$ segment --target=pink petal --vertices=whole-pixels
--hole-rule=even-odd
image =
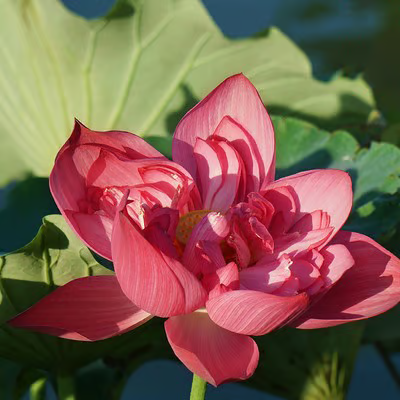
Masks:
[[[173,160],[184,166],[192,175],[196,177],[196,165],[193,156],[193,149],[198,138],[206,139],[213,134],[224,117],[229,116],[251,136],[251,142],[256,143],[260,157],[253,162],[263,160],[264,166],[265,181],[269,182],[273,180],[275,172],[275,143],[273,127],[267,112],[257,91],[248,79],[243,74],[238,74],[227,79],[223,82],[196,106],[185,115],[178,125],[175,132],[172,147]]]
[[[235,150],[228,144],[222,141],[207,140],[197,139],[194,149],[194,154],[198,169],[198,180],[202,195],[204,209],[209,210],[225,212],[232,204],[236,196],[241,175],[241,167],[240,162]]]
[[[245,380],[251,377],[257,367],[259,356],[258,348],[255,342],[250,337],[233,333],[221,328],[210,320],[206,312],[197,312],[190,314],[169,318],[165,323],[165,328],[168,340],[175,354],[188,369],[211,384],[217,386],[225,382],[239,380]]]
[[[345,245],[339,244],[334,244],[324,248],[320,252],[323,257],[324,257],[324,261],[320,269],[321,276],[323,277],[326,286],[330,286],[337,282],[342,277],[345,272],[354,266],[354,259],[349,251]]]
[[[273,206],[275,214],[270,224],[269,229],[270,233],[275,237],[287,232],[293,224],[297,213],[295,200],[291,192],[288,188],[284,187],[280,187],[262,192],[264,198]]]
[[[241,288],[251,290],[260,291],[266,293],[271,293],[280,288],[284,284],[286,280],[290,278],[291,273],[289,267],[289,262],[288,258],[282,258],[266,264],[262,264],[244,269],[240,272],[240,280]]]
[[[276,181],[264,188],[266,190],[283,187],[287,187],[292,193],[296,202],[297,213],[293,223],[301,219],[304,215],[320,210],[327,213],[330,218],[330,226],[334,228],[331,234],[325,243],[343,226],[350,212],[352,205],[352,186],[350,177],[347,173],[340,170],[327,169],[302,172]]]
[[[305,233],[300,233],[296,232],[282,236],[275,240],[275,253],[279,256],[282,254],[288,254],[293,257],[303,252],[305,252],[318,247],[325,243],[331,235],[333,228],[328,228],[324,229],[313,230]],[[264,257],[268,259],[268,256]]]
[[[112,253],[116,274],[125,295],[141,308],[157,316],[164,317],[192,312],[203,305],[206,297],[206,293],[197,278],[178,261],[166,255],[147,241],[122,212],[118,212],[115,219],[112,235]]]
[[[336,284],[294,324],[298,327],[304,329],[310,329],[333,326],[356,320],[368,318],[383,313],[396,305],[400,300],[400,260],[373,240],[361,234],[341,231],[337,235],[334,240],[335,243],[344,245],[349,251],[356,265],[346,271]],[[348,255],[342,254],[347,261],[343,261],[344,265],[349,262]],[[336,252],[335,262],[339,262],[339,251]],[[339,276],[341,270],[347,268],[339,265]]]
[[[152,316],[135,305],[123,294],[115,276],[93,276],[76,279],[57,289],[24,312],[11,319],[8,323],[14,327],[22,328],[74,340],[87,341],[101,340],[124,333],[133,329],[148,321]]]
[[[165,157],[145,141],[141,138],[131,133],[115,131],[105,132],[92,131],[76,120],[74,128],[70,137],[60,150],[56,158],[54,167],[50,176],[50,188],[54,198],[60,210],[68,209],[77,211],[76,200],[84,196],[84,180],[90,167],[99,154],[101,149],[131,160],[146,158],[152,158],[165,159]]]
[[[258,192],[265,177],[265,173],[264,164],[257,145],[254,139],[243,127],[229,116],[224,116],[218,126],[213,135],[228,140],[230,145],[237,151],[243,161],[245,167],[246,179],[246,187],[245,194],[253,192]]]
[[[299,290],[304,290],[311,286],[320,276],[319,269],[311,263],[305,260],[301,259],[295,259],[290,267],[291,273],[292,271],[293,276],[297,278],[299,282]]]
[[[296,296],[284,297],[251,290],[237,290],[229,292],[210,300],[206,303],[206,307],[211,319],[220,326],[233,332],[248,335],[263,335],[286,324],[305,310],[308,305],[308,296],[304,293]]]
[[[213,212],[207,215],[195,226],[187,243],[182,258],[183,264],[194,274],[213,272],[220,265],[214,261],[219,260],[222,257],[219,257],[222,253],[219,245],[229,233],[229,224],[227,219],[224,215]],[[206,254],[208,249],[219,252],[221,254],[215,254],[215,258],[211,259],[203,257],[206,255],[210,255],[210,253]],[[214,243],[218,245],[217,249],[214,245],[212,250],[209,245],[203,245],[202,242]]]
[[[226,239],[227,244],[234,249],[237,263],[241,268],[247,267],[249,265],[251,258],[251,254],[249,246],[246,240],[243,236],[240,229],[237,221],[232,221],[231,229],[231,233]]]
[[[209,293],[208,298],[210,299],[218,296],[229,291],[239,289],[239,271],[237,266],[234,262],[230,262],[230,263],[218,269],[214,272],[204,276],[202,280],[202,283]]]
[[[294,232],[301,232],[301,233],[319,229],[325,229],[329,227],[330,218],[327,213],[325,213],[320,210],[317,210],[305,215],[292,226],[289,233]]]
[[[109,151],[115,152],[131,160],[146,158],[155,158],[166,159],[162,154],[140,137],[128,132],[120,131],[95,131],[91,130],[85,126],[79,121],[75,119],[75,125],[72,133],[70,137],[59,152],[59,156],[64,150],[71,147],[75,147],[88,144],[97,148],[97,146]]]
[[[87,246],[100,255],[108,260],[112,260],[111,251],[111,237],[113,221],[109,216],[99,213],[91,214],[91,215],[83,213],[65,210],[64,215],[74,231]]]

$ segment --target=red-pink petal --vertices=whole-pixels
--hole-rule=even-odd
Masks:
[[[282,258],[266,264],[262,264],[243,269],[240,273],[240,283],[242,288],[244,289],[260,291],[266,293],[271,293],[280,288],[284,284],[286,280],[290,278],[291,273],[289,267],[289,258]]]
[[[332,244],[322,249],[320,252],[324,259],[324,261],[320,269],[321,276],[322,276],[326,286],[330,286],[336,283],[343,275],[346,271],[353,267],[355,262],[350,252],[345,245],[339,244]]]
[[[208,296],[209,299],[216,297],[226,292],[239,289],[239,271],[237,266],[234,262],[230,262],[230,263],[220,268],[216,269],[216,271],[212,273],[205,275],[202,280],[202,283],[209,293]]]
[[[327,213],[330,218],[330,226],[334,228],[330,236],[330,238],[342,227],[349,215],[352,205],[352,186],[350,176],[345,172],[340,170],[326,169],[324,170],[315,170],[303,172],[284,178],[278,180],[265,187],[264,190],[274,189],[280,187],[286,187],[291,190],[293,196],[296,202],[296,217],[293,223],[301,219],[305,215],[320,210]],[[330,239],[328,238],[325,243]]]
[[[248,290],[237,290],[229,292],[210,300],[206,303],[206,307],[211,319],[220,326],[233,332],[242,334],[259,336],[267,333],[286,324],[305,310],[308,305],[308,297],[305,293],[295,296],[283,297],[256,291]]]
[[[190,314],[169,318],[165,323],[165,328],[168,340],[175,354],[189,370],[214,386],[230,381],[245,380],[251,377],[257,367],[259,356],[258,348],[254,340],[247,336],[233,333],[222,328],[212,322],[206,312],[197,312]]]
[[[246,187],[245,194],[253,192],[259,192],[261,185],[265,177],[265,173],[264,164],[257,145],[254,139],[243,127],[229,116],[225,116],[221,121],[214,132],[213,136],[228,140],[230,145],[238,152],[244,164],[246,177]]]
[[[319,229],[325,229],[329,227],[330,218],[327,213],[325,213],[320,210],[317,210],[305,215],[294,224],[289,231],[289,233],[294,232],[306,232]]]
[[[229,224],[227,219],[223,214],[212,212],[203,218],[195,227],[192,232],[184,251],[182,258],[183,263],[193,274],[213,272],[216,268],[221,266],[219,260],[223,259],[221,250],[219,245],[228,234],[229,232]],[[207,249],[215,253],[215,257],[209,257],[210,253]],[[201,242],[208,242],[208,245],[203,246]]]
[[[106,151],[127,159],[133,160],[145,158],[152,158],[165,159],[165,157],[141,138],[131,133],[114,131],[106,132],[99,132],[90,130],[78,121],[76,121],[73,131],[69,139],[60,150],[56,158],[54,167],[50,176],[50,188],[54,198],[60,210],[69,209],[77,212],[76,201],[83,197],[86,176],[92,164],[100,154],[100,150]]]
[[[14,327],[22,328],[70,339],[84,341],[93,341],[100,340],[124,333],[133,329],[149,320],[151,315],[137,307],[123,293],[115,276],[93,276],[76,279],[57,289],[24,312],[13,318],[9,323]]]
[[[122,212],[118,212],[115,219],[112,235],[112,255],[116,274],[125,295],[141,308],[156,316],[165,317],[192,312],[203,305],[206,297],[206,293],[197,278],[178,261],[164,254],[147,241]]]
[[[111,239],[113,220],[108,216],[96,213],[91,215],[83,213],[65,210],[63,214],[75,232],[86,245],[100,255],[108,260],[112,260],[111,251]]]
[[[194,154],[198,169],[198,185],[201,191],[203,202],[203,208],[209,210],[225,212],[232,204],[236,196],[239,185],[241,174],[241,167],[239,158],[235,150],[229,144],[221,141],[197,139],[194,149]]]
[[[196,177],[196,165],[193,156],[193,149],[198,138],[206,139],[213,134],[224,117],[229,116],[249,133],[252,139],[257,145],[259,154],[264,163],[265,181],[269,182],[273,180],[275,172],[275,143],[273,126],[257,90],[245,76],[238,74],[227,79],[222,83],[197,105],[185,115],[178,125],[175,132],[172,147],[173,159],[187,169],[192,175]]]
[[[118,154],[132,160],[146,158],[155,158],[166,159],[162,154],[140,137],[131,133],[122,131],[95,131],[91,130],[85,126],[79,121],[75,120],[73,131],[70,137],[59,152],[58,156],[63,153],[65,149],[88,144],[95,147],[100,147],[106,150],[118,153]]]
[[[333,326],[356,320],[368,318],[383,313],[396,305],[400,300],[400,260],[373,240],[361,234],[341,231],[334,239],[334,243],[345,245],[354,259],[355,265],[346,271],[336,284],[298,320],[294,323],[298,328],[309,329]]]

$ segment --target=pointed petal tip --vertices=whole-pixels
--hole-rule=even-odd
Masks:
[[[129,331],[148,321],[152,316],[134,305],[122,292],[117,280],[114,275],[104,275],[102,276],[93,276],[76,279],[57,289],[26,310],[8,321],[9,325],[16,328],[21,328],[60,337],[73,340],[84,341],[97,341],[112,337]]]

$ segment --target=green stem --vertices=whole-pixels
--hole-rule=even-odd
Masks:
[[[76,400],[75,393],[75,388],[74,379],[73,375],[64,373],[63,374],[62,372],[58,374],[57,379],[57,386],[58,400]]]
[[[204,400],[205,398],[207,382],[202,379],[198,376],[194,374],[193,373],[193,378],[191,391],[190,400]]]
[[[46,396],[46,380],[48,380],[44,377],[40,377],[42,378],[37,379],[31,386],[29,391],[31,400],[45,400]]]

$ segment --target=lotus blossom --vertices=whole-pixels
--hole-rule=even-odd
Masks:
[[[275,142],[273,125],[255,88],[242,74],[229,77],[183,117],[175,131],[172,147],[173,162],[169,160],[138,136],[124,132],[95,132],[77,122],[71,136],[58,153],[50,179],[51,191],[60,210],[76,234],[93,250],[114,263],[115,275],[80,278],[59,288],[11,321],[11,325],[75,340],[100,340],[132,330],[154,316],[166,318],[165,327],[167,338],[177,357],[193,372],[213,385],[233,380],[245,380],[253,374],[259,359],[258,347],[251,336],[264,335],[285,325],[306,329],[323,328],[372,317],[394,307],[400,300],[400,260],[367,236],[341,230],[352,208],[352,183],[347,172],[332,169],[312,170],[275,180]]]

